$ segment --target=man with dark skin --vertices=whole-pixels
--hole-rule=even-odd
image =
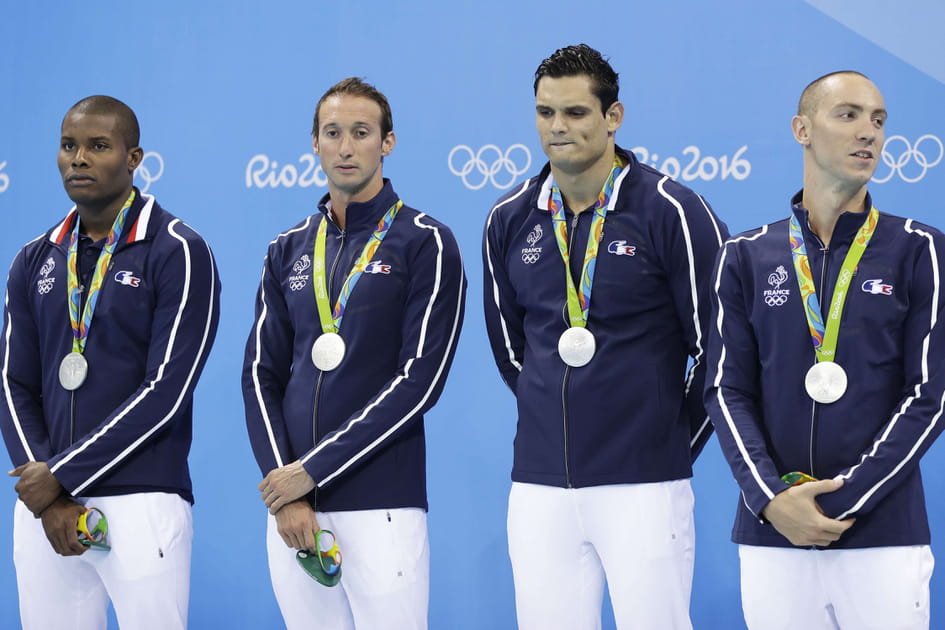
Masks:
[[[138,133],[125,118],[118,115],[119,108],[100,107],[97,113],[84,113],[83,109],[71,109],[62,123],[62,145],[57,161],[67,193],[75,205],[85,234],[95,242],[106,236],[132,187],[133,173],[143,158],[143,151],[138,145]],[[46,462],[29,461],[15,468],[9,475],[20,478],[15,487],[20,499],[36,517],[41,518],[51,544],[60,555],[80,555],[89,549],[76,538],[74,525],[85,508],[63,492],[63,487],[50,471]],[[93,165],[85,156],[90,153],[97,154]]]
[[[110,598],[122,629],[187,628],[193,497],[187,464],[192,428],[193,391],[213,342],[219,315],[219,282],[212,254],[202,237],[133,187],[133,173],[143,158],[136,115],[125,104],[108,96],[91,96],[74,105],[63,119],[58,164],[67,194],[76,205],[59,224],[21,249],[9,273],[4,329],[0,349],[4,367],[0,376],[0,427],[14,466],[18,499],[14,519],[14,551],[22,625],[26,630],[66,627],[83,629],[104,628]]]

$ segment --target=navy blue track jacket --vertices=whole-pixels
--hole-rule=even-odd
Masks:
[[[450,230],[430,216],[404,205],[386,236],[350,296],[339,332],[346,344],[346,354],[338,369],[322,372],[313,365],[310,352],[315,339],[322,333],[312,282],[313,255],[316,231],[326,208],[327,194],[316,213],[270,242],[256,303],[256,318],[246,346],[243,381],[246,421],[253,449],[262,474],[299,459],[317,484],[317,510],[332,511],[427,506],[423,414],[437,402],[451,365],[463,319],[466,282],[459,248]],[[345,231],[329,220],[326,248],[328,290],[332,309],[347,275],[383,215],[399,199],[387,179],[381,192],[371,201],[347,205]]]
[[[831,548],[856,548],[930,543],[919,460],[945,425],[941,418],[945,396],[945,336],[941,275],[945,238],[936,228],[882,212],[875,232],[855,272],[842,316],[835,361],[848,373],[848,389],[842,398],[831,404],[817,404],[806,394],[803,377],[816,360],[791,255],[788,219],[744,233],[727,242],[719,257],[715,281],[715,321],[710,342],[706,405],[742,493],[733,533],[735,543],[789,548],[792,544],[759,516],[770,500],[788,487],[779,476],[797,470],[820,479],[842,477],[845,484],[835,492],[818,495],[817,502],[828,517],[842,519],[856,516],[856,522]],[[827,249],[809,228],[807,211],[799,206],[800,192],[792,201],[792,210],[801,224],[821,309],[827,310],[843,260],[866,215],[844,212],[839,218]]]
[[[137,193],[102,285],[84,353],[90,367],[86,382],[74,392],[66,391],[57,380],[60,361],[72,350],[72,335],[67,308],[67,251],[77,215],[74,209],[58,226],[24,246],[13,261],[8,278],[3,335],[0,341],[0,384],[3,400],[0,404],[0,427],[14,466],[29,461],[45,461],[64,488],[74,496],[100,496],[147,492],[170,492],[194,502],[187,460],[191,442],[193,392],[212,345],[218,324],[220,283],[211,251],[199,234],[160,207],[152,196]],[[102,245],[81,236],[78,251],[79,283],[88,286]]]
[[[556,353],[559,336],[569,326],[563,262],[555,240],[548,203],[551,178],[549,166],[495,203],[486,223],[483,246],[485,316],[493,353],[502,376],[517,398],[518,418],[512,480],[561,487],[664,481],[691,477],[691,464],[712,432],[702,404],[705,332],[710,311],[709,282],[715,254],[729,232],[699,195],[619,149],[628,163],[618,177],[605,223],[596,266],[587,328],[596,336],[597,351],[588,366],[569,368]],[[567,210],[572,277],[579,278],[593,213]],[[687,376],[686,369],[689,357],[694,361]]]

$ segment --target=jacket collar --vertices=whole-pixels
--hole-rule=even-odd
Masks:
[[[866,212],[844,212],[839,216],[830,239],[831,249],[836,245],[851,243],[866,219]],[[806,238],[821,240],[811,230],[809,224],[809,210],[803,207],[801,203],[803,193],[803,189],[791,197],[791,206],[793,214],[797,217]],[[867,193],[864,204],[868,212],[872,205],[871,195]]]
[[[615,146],[616,153],[623,157],[627,164],[619,174],[614,183],[614,191],[611,197],[607,213],[619,212],[621,208],[620,200],[623,181],[636,174],[638,161],[633,153],[625,150],[619,146]],[[544,166],[537,177],[538,186],[537,195],[535,201],[537,208],[542,211],[549,212],[549,201],[553,179],[550,167],[550,162],[546,162]]]
[[[347,205],[345,223],[345,232],[351,233],[363,230],[373,231],[380,220],[393,204],[397,203],[398,197],[389,179],[384,178],[384,185],[381,191],[371,200],[364,202],[354,202]],[[325,194],[319,202],[318,207],[321,213],[331,219],[333,215],[329,212],[330,194]]]
[[[151,195],[143,194],[135,187],[135,198],[128,212],[121,238],[120,246],[143,240],[147,237],[155,204],[155,198]],[[47,239],[54,244],[67,247],[78,216],[76,206],[73,206],[63,220],[47,234]]]

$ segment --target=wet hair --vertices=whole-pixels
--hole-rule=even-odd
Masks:
[[[380,125],[382,138],[386,138],[393,129],[392,115],[390,106],[386,97],[372,85],[366,83],[363,79],[355,77],[349,77],[335,84],[324,93],[317,103],[314,116],[312,131],[312,136],[317,138],[319,130],[319,112],[323,102],[333,95],[348,95],[367,98],[377,103],[381,111]]]
[[[82,99],[72,106],[67,113],[66,117],[72,113],[113,116],[117,122],[117,127],[128,149],[138,147],[140,140],[140,129],[136,115],[130,107],[121,101],[112,97],[103,95],[94,95]]]
[[[848,74],[858,76],[870,80],[867,76],[857,71],[849,70],[844,70],[840,71],[835,71],[824,75],[814,80],[805,87],[799,99],[797,114],[810,116],[814,114],[822,101],[824,91],[823,84],[829,79],[835,76]]]
[[[602,113],[606,114],[609,107],[618,100],[619,86],[619,79],[618,75],[601,53],[585,44],[579,44],[558,49],[550,56],[542,61],[535,73],[534,91],[536,95],[540,79],[544,77],[556,78],[585,75],[591,79],[593,93],[600,100]]]

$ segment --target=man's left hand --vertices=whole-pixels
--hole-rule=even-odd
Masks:
[[[270,513],[275,514],[285,505],[305,495],[316,487],[314,480],[304,469],[299,460],[285,466],[272,470],[257,487],[261,492],[261,496]]]
[[[63,493],[63,488],[57,479],[53,476],[45,462],[34,462],[30,461],[7,473],[11,476],[21,478],[14,487],[20,499],[37,519],[41,516],[42,512],[54,502]]]

